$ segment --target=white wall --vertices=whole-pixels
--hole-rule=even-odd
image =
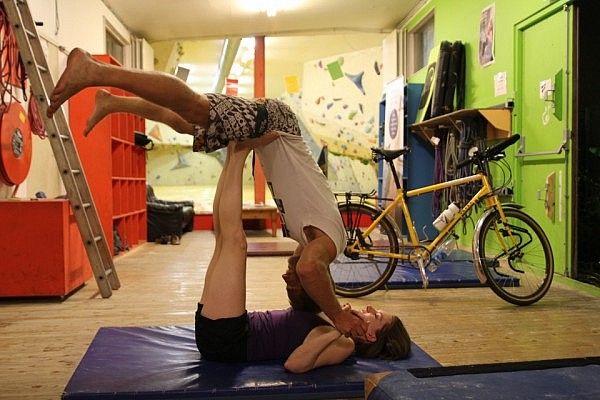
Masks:
[[[106,24],[110,25],[120,37],[129,43],[130,34],[126,28],[104,4],[101,0],[60,0],[56,1],[42,0],[29,0],[29,5],[34,19],[45,24],[37,29],[42,36],[69,50],[75,47],[81,47],[93,54],[105,54],[105,34]]]
[[[37,28],[40,36],[48,42],[47,58],[52,74],[56,79],[63,67],[66,59],[66,53],[75,47],[81,47],[93,54],[102,54],[106,52],[105,45],[105,32],[108,26],[113,32],[128,44],[130,40],[130,33],[125,27],[100,0],[28,0],[33,19],[44,24]],[[26,198],[33,197],[36,192],[41,191],[45,192],[48,197],[55,197],[65,193],[48,140],[43,140],[33,135],[33,151],[31,168],[27,180],[22,183],[17,193],[17,197]],[[7,186],[0,182],[0,198],[11,197],[15,187]]]

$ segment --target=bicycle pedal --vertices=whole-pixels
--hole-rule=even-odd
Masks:
[[[418,260],[418,265],[420,273],[422,280],[422,287],[423,289],[427,289],[428,287],[428,278],[426,270],[422,260]]]
[[[423,289],[427,289],[428,287],[428,278],[426,274],[426,273],[422,272],[424,273],[421,274],[423,282],[422,287]]]

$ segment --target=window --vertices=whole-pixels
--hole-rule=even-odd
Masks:
[[[411,75],[427,65],[430,53],[434,45],[434,15],[433,12],[426,16],[419,25],[409,32],[408,74]]]
[[[124,46],[122,42],[108,29],[106,31],[106,54],[110,55],[116,59],[122,65],[124,65]]]

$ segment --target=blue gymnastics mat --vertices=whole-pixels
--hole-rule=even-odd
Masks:
[[[452,373],[445,375],[443,370],[452,368],[438,368],[442,375],[426,376],[419,376],[415,370],[404,370],[378,374],[367,378],[366,400],[407,400],[426,399],[431,400],[494,399],[526,400],[533,399],[570,399],[595,400],[600,399],[600,364],[574,363],[574,366],[553,367],[543,366],[539,369],[511,370],[492,372],[463,371],[463,375]],[[517,369],[519,365],[510,367]],[[476,370],[478,366],[470,366]]]
[[[196,348],[193,327],[168,326],[164,327],[112,327],[100,328],[66,387],[62,399],[245,399],[322,399],[364,397],[364,378],[378,372],[411,368],[440,366],[438,362],[413,343],[411,358],[394,362],[350,357],[344,364],[320,368],[304,374],[294,374],[286,372],[283,367],[283,361],[250,363],[219,363],[202,360]]]
[[[449,260],[442,263],[436,271],[432,272],[428,271],[429,285],[430,288],[447,288],[470,287],[481,287],[487,285],[482,285],[475,272],[473,261],[462,257],[459,259]],[[387,289],[416,288],[422,288],[422,281],[419,270],[413,267],[405,267],[399,264],[387,284]],[[472,257],[469,253],[468,257]]]
[[[471,252],[456,250],[450,254],[450,257],[441,264],[438,269],[433,272],[428,271],[429,285],[430,288],[447,288],[470,287],[478,287],[487,286],[481,284],[476,274]],[[418,268],[411,266],[405,266],[399,263],[396,268],[393,274],[388,281],[385,288],[389,289],[422,288],[422,280]],[[356,277],[357,281],[339,283],[343,285],[349,285],[358,281],[365,279],[365,274],[369,274],[370,270],[366,270]],[[342,278],[335,279],[335,271],[332,271],[335,282],[339,282]]]

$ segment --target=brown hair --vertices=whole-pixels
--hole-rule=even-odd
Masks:
[[[378,358],[390,360],[395,360],[405,358],[409,356],[411,351],[411,339],[401,320],[396,316],[392,316],[392,320],[390,324],[381,328],[377,334],[377,341],[366,343],[361,342],[356,344],[355,351],[358,356],[366,358]]]

